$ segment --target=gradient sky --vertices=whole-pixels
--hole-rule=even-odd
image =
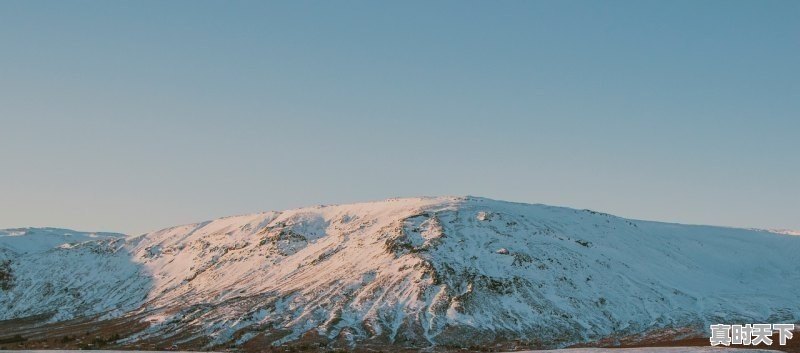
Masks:
[[[0,1],[0,227],[49,226],[134,233],[241,213],[419,195],[474,195],[507,200],[588,208],[632,218],[719,225],[800,229],[800,1],[345,1]]]

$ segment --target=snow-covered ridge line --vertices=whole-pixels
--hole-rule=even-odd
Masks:
[[[768,231],[779,234],[789,235],[800,236],[800,230],[782,229],[770,229],[766,231]]]
[[[70,244],[107,239],[125,238],[124,234],[105,232],[83,232],[60,228],[15,228],[13,229],[4,229],[0,230],[0,248],[8,251],[12,251],[16,253],[33,253],[46,251],[65,244]]]
[[[408,198],[352,204],[319,206],[234,216],[164,229],[134,237],[107,237],[45,249],[46,256],[27,254],[9,257],[0,302],[0,320],[52,313],[51,321],[100,314],[103,318],[139,316],[153,325],[127,338],[130,342],[161,337],[184,343],[211,337],[198,345],[209,348],[266,341],[277,344],[309,338],[352,345],[368,342],[421,346],[536,339],[555,346],[674,327],[702,327],[711,322],[800,322],[800,309],[800,239],[764,231],[631,220],[594,211],[507,202],[469,196]],[[5,246],[0,236],[0,257]]]

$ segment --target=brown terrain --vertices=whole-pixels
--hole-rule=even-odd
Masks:
[[[139,340],[133,343],[126,342],[125,338],[148,327],[149,323],[143,322],[141,317],[134,316],[102,321],[88,318],[48,324],[42,324],[46,316],[21,319],[0,321],[0,350],[94,349],[113,350],[173,350],[190,351],[197,350],[253,352],[334,352],[340,351],[357,352],[415,352],[423,349],[428,352],[502,352],[549,348],[542,344],[530,341],[501,342],[491,345],[464,347],[438,346],[434,348],[413,346],[397,346],[381,340],[361,342],[354,348],[350,348],[344,339],[331,339],[309,332],[298,340],[276,347],[270,343],[286,334],[278,330],[265,329],[263,333],[241,345],[220,345],[208,347],[208,340],[204,338],[189,339],[186,334],[164,338]],[[621,348],[650,347],[709,346],[708,337],[691,329],[680,329],[667,332],[653,332],[642,335],[619,337],[609,337],[589,343],[573,345],[569,347],[617,347]],[[779,350],[789,353],[800,353],[800,330],[794,332],[794,338],[788,340],[786,346],[779,346],[777,334],[772,337],[774,341],[771,346],[764,345],[741,347]],[[179,341],[186,341],[180,344],[175,343]]]

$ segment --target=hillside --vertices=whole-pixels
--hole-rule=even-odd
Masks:
[[[800,322],[800,237],[764,231],[631,220],[592,211],[506,202],[474,197],[402,198],[348,205],[322,206],[230,217],[128,237],[109,234],[94,235],[48,229],[0,233],[0,256],[4,257],[0,304],[0,320],[28,320],[56,327],[59,322],[132,323],[113,344],[124,347],[146,342],[196,348],[241,347],[246,349],[299,342],[334,346],[391,345],[409,347],[482,345],[513,342],[531,347],[556,347],[653,332],[702,332],[710,322]],[[20,240],[27,238],[34,244],[23,251]],[[42,335],[41,330],[26,329],[25,335]]]

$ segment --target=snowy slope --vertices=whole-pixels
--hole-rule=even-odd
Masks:
[[[154,337],[173,337],[178,343],[211,336],[206,345],[241,344],[262,338],[277,344],[313,335],[330,340],[350,343],[381,342],[406,345],[461,344],[522,339],[552,346],[673,327],[701,327],[716,322],[800,322],[800,238],[766,231],[634,221],[592,211],[505,202],[474,197],[404,198],[349,205],[322,206],[238,216],[171,228],[123,240],[107,239],[47,250],[47,256],[21,256],[10,265],[15,277],[14,286],[0,293],[0,319],[58,311],[54,320],[96,314],[106,317],[137,314],[153,326],[127,339],[131,342]]]
[[[137,308],[144,294],[144,285],[147,281],[146,277],[138,276],[138,269],[130,260],[124,249],[125,242],[124,235],[115,233],[90,233],[54,228],[23,228],[19,229],[0,230],[0,275],[0,302],[0,320],[43,314],[52,314],[51,321],[55,321],[97,313],[120,313]]]

